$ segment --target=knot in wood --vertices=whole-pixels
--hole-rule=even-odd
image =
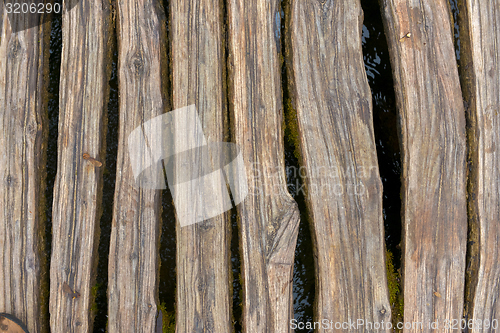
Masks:
[[[16,181],[15,178],[11,177],[13,176],[9,174],[6,178],[6,183],[7,187],[13,187]]]
[[[15,59],[21,54],[21,46],[19,40],[16,38],[11,41],[10,50],[9,48],[8,58]]]
[[[27,126],[27,136],[29,136],[31,138],[35,138],[38,132],[39,128],[39,126],[34,122],[30,122]]]
[[[25,268],[27,272],[36,272],[36,268],[37,268],[35,257],[34,259],[32,256],[30,256],[26,258],[25,264]]]
[[[207,220],[197,224],[197,226],[198,230],[204,232],[214,229],[215,227],[214,221],[211,220]]]
[[[330,0],[320,0],[319,2],[322,8],[321,9],[323,13],[322,15],[325,16],[328,14],[332,14],[330,13],[329,13],[334,4],[334,1]]]
[[[142,76],[146,71],[146,62],[144,61],[144,57],[142,53],[143,52],[138,52],[134,54],[130,60],[130,69],[134,75],[138,76]]]

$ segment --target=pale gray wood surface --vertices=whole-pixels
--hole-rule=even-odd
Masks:
[[[162,114],[168,107],[165,100],[166,56],[165,48],[166,38],[165,15],[157,2],[148,0],[128,0],[117,2],[118,65],[119,97],[119,132],[116,179],[109,258],[108,277],[108,331],[117,333],[132,332],[154,332],[158,310],[158,289],[159,247],[161,208],[161,190],[141,187],[135,180],[132,168],[131,159],[144,155],[145,151],[129,151],[129,136],[134,129],[143,127],[144,122]],[[155,142],[150,141],[148,147],[140,147],[149,151]]]
[[[53,202],[52,251],[50,274],[50,324],[52,332],[87,332],[92,330],[93,315],[91,308],[94,301],[91,290],[95,283],[99,234],[99,222],[101,214],[102,180],[103,167],[98,168],[82,157],[85,152],[93,158],[104,161],[104,139],[105,131],[103,117],[107,105],[108,95],[108,82],[110,73],[109,54],[111,12],[107,2],[82,0],[62,19],[62,45],[59,104],[58,151],[58,171],[55,179]],[[69,286],[71,291],[79,293],[80,297],[74,298],[65,285]]]
[[[461,57],[460,66],[462,82],[469,120],[468,135],[470,167],[469,184],[470,249],[469,253],[471,262],[467,271],[468,280],[466,298],[467,320],[473,319],[469,332],[494,332],[491,326],[500,324],[500,287],[498,283],[500,276],[499,260],[500,256],[499,244],[500,232],[500,208],[498,204],[500,197],[500,155],[496,148],[500,146],[499,132],[500,128],[499,116],[500,112],[500,9],[500,1],[471,1],[460,1],[460,11]]]
[[[50,34],[50,24],[13,33],[2,2],[0,8],[0,180],[0,312],[10,313],[24,322],[30,331],[34,333],[47,331],[47,319],[44,314],[47,308],[48,269],[44,244],[45,214],[45,163],[48,127],[46,110],[48,98],[46,89],[48,81],[48,38]]]
[[[445,320],[462,319],[467,228],[466,185],[466,150],[465,117],[459,80],[451,27],[449,5],[445,0],[416,2],[401,0],[384,0],[381,5],[393,72],[397,104],[400,121],[400,140],[402,148],[402,188],[404,295],[404,321],[424,323],[420,332],[432,332],[429,323],[439,320],[439,332],[452,331],[444,326]],[[415,332],[406,328],[403,332]]]
[[[249,193],[244,202],[237,206],[239,215],[240,249],[242,258],[243,310],[243,324],[245,332],[290,332],[289,322],[293,317],[292,279],[295,247],[298,232],[299,214],[297,205],[287,190],[284,166],[283,131],[282,127],[283,113],[281,85],[281,65],[278,53],[279,38],[276,32],[279,27],[278,13],[280,1],[266,1],[228,0],[229,48],[228,68],[229,72],[229,98],[231,117],[232,140],[240,146],[247,174]]]
[[[363,320],[367,322],[390,322],[391,316],[385,268],[385,253],[382,208],[382,186],[379,174],[372,119],[372,100],[364,67],[361,43],[362,12],[359,1],[309,1],[291,0],[287,10],[286,45],[288,79],[293,108],[289,111],[297,131],[294,135],[301,152],[300,164],[305,170],[306,197],[314,244],[315,270],[316,281],[315,316],[333,323]],[[345,329],[344,332],[360,332],[367,331],[390,332],[385,324],[385,329],[367,330],[365,326]],[[332,331],[323,327],[318,332]]]
[[[227,115],[226,99],[223,12],[222,3],[205,0],[170,0],[171,37],[173,108],[176,109],[194,104],[197,109],[205,138],[209,142],[227,141],[229,130]],[[227,212],[216,217],[192,225],[182,226],[178,223],[176,227],[177,261],[176,332],[232,332],[232,309],[230,247],[230,217]],[[193,209],[208,205],[207,201],[219,196],[227,189],[224,181],[210,189],[202,202],[197,203],[191,198],[183,199],[190,202]],[[220,159],[224,156],[211,156],[215,159]]]
[[[91,290],[95,283],[101,209],[103,167],[95,167],[90,161],[83,158],[83,154],[88,153],[92,158],[104,162],[104,146],[105,126],[103,118],[108,99],[110,68],[109,56],[110,46],[111,13],[108,1],[97,1],[82,0],[62,18],[62,44],[59,104],[58,153],[58,168],[54,188],[53,202],[52,251],[50,274],[50,324],[52,332],[91,332],[94,314],[91,310],[94,300]],[[79,293],[80,297],[75,297],[68,290]]]

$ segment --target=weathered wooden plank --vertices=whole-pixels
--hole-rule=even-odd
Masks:
[[[379,174],[372,119],[372,101],[364,66],[361,45],[362,10],[359,1],[342,1],[308,2],[293,0],[287,6],[286,46],[288,78],[293,109],[287,111],[297,118],[290,124],[297,131],[294,135],[301,152],[301,164],[304,168],[309,218],[312,224],[317,285],[315,303],[315,317],[334,322],[355,322],[359,319],[373,323],[391,322],[391,315],[385,269],[385,253],[382,208],[382,186]],[[345,332],[378,331],[389,332],[389,324],[375,329],[364,326],[349,327]],[[334,325],[320,328],[318,332],[334,330]]]
[[[225,58],[224,53],[222,3],[205,0],[175,0],[170,2],[171,28],[171,36],[173,108],[176,109],[194,104],[197,109],[205,138],[209,142],[227,141],[228,131],[225,84]],[[226,213],[199,223],[182,227],[179,223],[176,228],[177,240],[177,268],[176,331],[181,332],[232,332],[232,320],[231,316],[232,302],[230,272],[230,228],[229,215]],[[211,188],[206,197],[214,197],[226,189],[226,183],[221,182],[218,189]],[[220,160],[223,156],[213,156]],[[194,210],[197,202],[192,202]]]
[[[499,130],[500,126],[499,116],[500,110],[500,58],[500,1],[471,1],[460,1],[461,67],[462,86],[467,107],[467,113],[469,121],[468,136],[470,166],[469,181],[469,207],[471,246],[469,253],[471,262],[467,272],[468,281],[466,295],[466,310],[469,325],[469,332],[494,332],[493,327],[498,327],[500,320],[500,287],[498,283],[500,276],[500,252],[499,248],[500,226],[500,208],[497,204],[500,200],[500,155],[496,149],[500,144]]]
[[[52,332],[87,332],[92,330],[93,315],[91,308],[94,301],[91,290],[95,282],[99,233],[99,221],[101,213],[100,203],[102,195],[102,177],[103,167],[98,167],[83,157],[84,153],[100,161],[104,159],[104,137],[105,133],[103,116],[107,103],[110,70],[109,51],[111,20],[109,1],[100,1],[80,0],[77,5],[64,15],[62,21],[62,43],[58,138],[58,170],[54,186],[53,209],[52,254],[50,272],[50,323]]]
[[[1,260],[0,277],[0,312],[13,314],[24,322],[32,333],[46,331],[48,318],[43,315],[46,309],[47,285],[47,272],[43,241],[45,209],[44,195],[45,161],[45,150],[47,146],[47,100],[48,39],[50,32],[50,24],[13,33],[2,4],[0,14],[0,198],[0,256]]]
[[[2,2],[0,2],[0,28],[1,26],[3,30],[3,25],[5,20],[8,20],[8,17],[6,12],[4,12],[4,3]],[[6,35],[5,33],[1,33],[0,36],[0,42]]]
[[[159,2],[147,0],[129,0],[117,2],[118,59],[119,101],[119,130],[116,181],[110,246],[108,276],[108,332],[153,332],[156,324],[157,309],[159,226],[161,198],[161,191],[153,188],[143,188],[135,181],[131,161],[133,157],[142,156],[143,151],[130,151],[129,136],[133,130],[152,118],[161,115],[168,106],[164,99],[164,85],[166,65],[166,53],[164,47],[166,32],[165,18]]]
[[[240,146],[247,174],[249,193],[245,201],[238,206],[242,260],[243,298],[243,323],[245,332],[287,332],[291,330],[288,324],[293,317],[292,274],[299,218],[297,205],[287,191],[284,167],[284,155],[282,125],[283,112],[281,86],[280,62],[278,56],[279,37],[274,30],[279,29],[279,1],[258,0],[254,1],[232,0],[228,2],[229,44],[229,58],[228,63],[232,140]]]
[[[402,179],[403,220],[404,234],[403,240],[404,274],[404,322],[423,323],[423,328],[418,332],[430,332],[429,323],[439,321],[439,331],[450,331],[444,325],[445,320],[462,319],[467,224],[465,182],[465,118],[455,56],[448,3],[444,0],[414,2],[399,0],[382,0],[384,22],[393,71],[398,111],[399,111],[403,162]],[[413,331],[405,328],[405,332]]]

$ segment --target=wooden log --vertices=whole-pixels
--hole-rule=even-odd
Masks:
[[[52,332],[91,332],[94,314],[91,310],[94,300],[91,291],[95,283],[97,263],[97,250],[99,238],[99,222],[101,214],[102,180],[103,167],[98,167],[90,160],[84,158],[84,154],[103,162],[105,149],[104,145],[105,127],[103,116],[107,105],[110,70],[110,26],[111,15],[110,6],[107,1],[80,0],[62,19],[62,43],[58,138],[58,170],[54,186],[53,207],[52,254],[50,272],[50,323]]]
[[[176,109],[194,104],[197,109],[205,138],[209,142],[218,142],[227,141],[228,133],[225,82],[225,56],[224,56],[222,3],[205,0],[175,0],[170,2],[172,72],[173,84],[173,108]],[[230,272],[230,216],[225,213],[218,216],[196,224],[181,227],[178,222],[176,227],[177,245],[176,331],[181,332],[232,332],[232,320],[231,316],[232,302]],[[207,197],[226,191],[226,183],[219,183],[217,189],[212,188]],[[224,157],[214,156],[219,159]]]
[[[131,161],[136,154],[142,155],[143,151],[129,151],[129,136],[134,129],[142,127],[144,122],[162,114],[168,107],[165,100],[166,54],[163,44],[166,36],[165,15],[157,2],[148,0],[129,0],[117,2],[118,59],[119,101],[119,130],[115,192],[110,246],[108,276],[108,332],[153,332],[156,325],[157,307],[158,303],[159,225],[161,213],[161,191],[157,189],[140,187],[134,177]]]
[[[0,10],[0,128],[2,132],[0,136],[0,256],[1,260],[0,277],[0,312],[10,313],[24,322],[31,332],[42,332],[48,329],[48,319],[44,314],[47,308],[48,280],[44,247],[45,211],[44,193],[45,189],[45,163],[48,127],[46,110],[48,99],[46,93],[48,78],[48,39],[50,35],[50,25],[37,26],[14,34],[2,2]]]
[[[402,175],[404,288],[404,322],[422,323],[423,327],[404,328],[404,332],[429,332],[434,331],[428,326],[431,322],[439,321],[439,332],[452,331],[444,327],[445,321],[462,319],[467,224],[465,174],[465,117],[455,55],[448,2],[444,0],[426,1],[417,6],[409,1],[397,0],[383,0],[382,4],[384,22],[393,71],[398,111],[400,115],[400,133],[403,161]]]
[[[278,55],[279,37],[275,35],[275,30],[279,28],[279,0],[263,1],[230,0],[228,4],[229,42],[229,54],[228,65],[232,139],[240,146],[247,174],[249,193],[244,202],[237,206],[239,215],[240,247],[242,258],[243,310],[243,328],[245,332],[290,332],[289,323],[293,316],[292,278],[295,246],[298,233],[299,217],[298,206],[287,191],[284,163],[283,132],[282,128],[283,114],[281,87],[280,61]]]
[[[301,153],[300,163],[305,172],[306,200],[313,234],[315,265],[317,283],[314,309],[316,318],[337,322],[355,322],[359,319],[371,323],[390,323],[391,319],[385,264],[385,252],[382,207],[382,185],[379,173],[372,120],[372,100],[364,67],[361,43],[362,11],[359,1],[336,1],[316,2],[293,0],[288,3],[286,25],[286,49],[290,96],[292,100],[291,119],[290,124],[296,132],[294,136]],[[389,324],[376,329],[365,326],[350,326],[345,332],[375,331],[391,332]],[[318,332],[331,331],[335,325],[320,328]]]
[[[498,282],[500,278],[499,262],[500,256],[499,244],[500,228],[499,214],[500,186],[500,155],[496,149],[500,144],[500,139],[498,135],[500,107],[500,60],[498,56],[500,52],[500,0],[486,2],[474,1],[460,1],[460,23],[461,47],[460,70],[469,123],[468,130],[469,158],[470,162],[469,181],[469,214],[470,222],[469,257],[470,263],[467,268],[466,313],[470,332],[494,332],[493,325],[498,325],[500,320],[500,304],[498,300],[500,289]]]

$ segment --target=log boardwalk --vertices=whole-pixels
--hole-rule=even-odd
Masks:
[[[372,99],[363,62],[362,45],[363,12],[360,1],[244,0],[171,0],[162,2],[151,0],[75,0],[63,2],[56,178],[51,202],[45,202],[49,56],[50,16],[40,16],[36,22],[12,11],[12,3],[0,0],[0,297],[0,313],[12,314],[26,324],[30,332],[92,332],[96,312],[95,293],[98,260],[108,262],[107,332],[172,332],[172,328],[158,325],[161,211],[162,192],[168,184],[175,206],[176,240],[175,332],[231,332],[241,325],[243,332],[335,332],[499,332],[499,196],[500,66],[500,1],[459,0],[460,61],[456,63],[451,8],[446,0],[382,0],[380,4],[394,80],[402,157],[402,242],[400,308],[394,303],[395,277],[385,241],[383,195],[373,122]],[[115,187],[109,254],[98,258],[106,137],[111,55],[115,48],[118,56],[119,121]],[[299,324],[294,313],[294,262],[300,223],[308,223],[311,231],[316,283],[313,322]],[[298,205],[288,191],[284,139],[293,142],[305,188],[306,208]],[[231,239],[238,239],[241,276],[232,276]],[[242,319],[234,315],[233,280],[241,284]],[[44,237],[47,206],[53,207],[51,244]],[[231,234],[230,209],[235,205],[239,232]]]

